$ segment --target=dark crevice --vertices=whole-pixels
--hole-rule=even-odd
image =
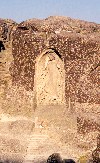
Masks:
[[[34,26],[31,26],[31,29],[36,32],[37,31],[39,30]]]
[[[29,28],[25,26],[21,27],[22,26],[18,27],[18,29],[25,30],[29,30]]]
[[[59,57],[60,58],[62,59],[62,57],[57,50],[53,48],[48,48],[54,51]]]
[[[97,69],[100,65],[100,61],[96,66],[91,69],[90,73]]]
[[[38,31],[38,29],[36,27],[32,26],[19,26],[18,29],[20,29],[24,31],[27,30],[31,29],[30,28],[34,31]]]
[[[5,47],[2,41],[0,41],[0,53],[1,51],[1,50],[5,50]]]

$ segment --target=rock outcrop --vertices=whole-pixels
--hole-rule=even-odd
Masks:
[[[10,41],[11,39],[11,33],[14,29],[12,28],[14,27],[18,24],[12,20],[8,19],[0,19],[0,40],[5,41]]]
[[[79,158],[88,158],[93,150],[94,151],[93,156],[95,158],[97,139],[96,139],[100,131],[100,124],[99,115],[100,111],[99,106],[99,70],[100,62],[99,64],[100,44],[100,26],[99,24],[63,17],[54,17],[52,16],[43,20],[35,19],[28,20],[18,24],[11,20],[6,20],[0,19],[0,156],[2,160],[9,159],[17,160],[18,162],[23,161],[28,161],[32,160],[40,162],[47,159],[50,154],[59,152],[63,158],[71,158],[75,160]]]
[[[0,19],[0,107],[2,103],[1,101],[5,98],[9,85],[11,85],[12,81],[12,77],[11,77],[9,69],[13,60],[12,51],[12,43],[11,43],[12,41],[11,34],[15,27],[16,27],[17,23],[16,24],[13,20],[5,19]]]
[[[99,97],[98,86],[99,80],[98,76],[99,76],[98,72],[99,66],[100,40],[99,42],[100,34],[100,25],[83,21],[75,20],[69,18],[63,17],[49,17],[48,19],[42,20],[33,19],[20,23],[13,34],[13,43],[12,41],[13,49],[12,53],[14,58],[13,74],[13,80],[15,83],[19,83],[29,90],[29,89],[34,90],[34,85],[35,77],[36,69],[35,71],[36,60],[42,53],[45,50],[51,49],[55,52],[64,63],[65,77],[65,96],[66,100],[70,97],[72,101],[85,102],[92,102],[99,103]]]

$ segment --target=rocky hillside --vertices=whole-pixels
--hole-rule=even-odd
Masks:
[[[74,100],[81,102],[92,102],[99,103],[98,90],[98,85],[99,81],[98,76],[99,63],[100,43],[99,36],[100,38],[100,25],[83,21],[73,19],[65,17],[50,17],[44,20],[40,20],[34,19],[25,21],[19,24],[16,29],[13,33],[13,43],[12,41],[13,49],[12,54],[14,58],[14,64],[12,67],[12,73],[13,79],[15,83],[19,83],[24,86],[28,90],[34,90],[35,62],[36,58],[45,50],[50,49],[54,50],[61,58],[64,62],[65,74],[65,93],[66,99],[71,98]]]
[[[12,41],[11,37],[11,33],[14,26],[16,26],[16,24],[13,20],[5,19],[0,19],[0,100],[3,100],[5,98],[6,94],[6,92],[9,86],[11,86],[12,82],[12,80],[9,69],[13,60],[12,53],[12,46],[11,41]],[[2,103],[3,102],[0,102],[0,106]]]
[[[56,152],[61,153],[63,158],[72,158],[78,162],[78,160],[86,160],[92,158],[91,153],[96,151],[97,157],[99,152],[100,136],[99,137],[100,128],[99,85],[99,79],[100,35],[100,24],[93,23],[80,20],[71,19],[67,17],[52,16],[43,20],[35,19],[27,20],[18,24],[11,20],[0,19],[0,157],[2,160],[9,159],[20,161],[34,161],[38,160],[38,163],[42,160],[46,160],[49,155]],[[37,107],[36,100],[36,95],[34,90],[35,62],[36,57],[40,55],[42,51],[48,49],[56,50],[56,52],[64,61],[66,81],[65,85],[66,87],[66,106],[55,105],[53,106],[49,105]]]
[[[26,25],[31,24],[31,26],[34,26],[38,29],[36,30],[45,31],[52,32],[56,33],[65,32],[81,34],[81,36],[88,35],[88,37],[93,38],[98,38],[99,40],[100,36],[100,24],[98,24],[91,22],[84,21],[82,20],[72,19],[68,17],[56,16],[51,16],[43,20],[35,19],[31,19],[24,22],[22,24]]]

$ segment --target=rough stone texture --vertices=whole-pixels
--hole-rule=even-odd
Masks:
[[[0,19],[0,91],[1,89],[0,94],[1,95],[0,99],[1,101],[2,96],[6,96],[3,94],[6,94],[6,90],[8,89],[10,83],[11,85],[12,81],[12,78],[10,74],[9,69],[11,65],[12,60],[13,62],[12,50],[12,46],[11,42],[12,40],[11,35],[12,35],[11,33],[14,29],[16,27],[17,23],[16,24],[13,20],[5,19]]]
[[[100,133],[100,123],[99,92],[99,65],[100,43],[99,39],[100,37],[100,24],[86,22],[65,17],[50,17],[43,20],[34,19],[23,22],[18,25],[12,21],[4,20],[1,21],[0,30],[1,41],[0,46],[0,117],[0,156],[4,161],[6,157],[12,160],[12,162],[21,162],[21,159],[27,162],[31,160],[37,161],[38,163],[42,160],[47,160],[48,156],[54,153],[59,152],[63,158],[71,158],[75,160],[82,156],[82,158],[88,158],[92,151],[98,155],[97,135]],[[5,49],[3,49],[2,44],[4,45]],[[66,105],[62,105],[65,101]]]
[[[65,102],[65,75],[64,64],[60,57],[52,50],[48,50],[44,52],[36,59],[35,74],[34,86],[36,94],[37,105],[42,104],[46,105],[51,104],[64,104]]]
[[[8,19],[0,19],[0,40],[5,41],[10,41],[11,39],[11,32],[13,31],[13,27],[17,25],[17,23],[12,20]]]
[[[57,55],[60,55],[62,60],[64,60],[65,76],[65,87],[66,101],[70,97],[72,101],[85,102],[92,102],[99,103],[99,94],[98,90],[99,76],[99,64],[100,42],[99,40],[100,36],[100,25],[93,23],[89,23],[84,21],[74,20],[69,18],[63,17],[49,17],[48,19],[42,20],[33,19],[20,23],[13,34],[13,49],[12,53],[14,58],[14,65],[11,69],[14,83],[18,83],[22,85],[27,89],[33,90],[34,86],[35,70],[36,58],[45,50],[50,49],[54,49]]]

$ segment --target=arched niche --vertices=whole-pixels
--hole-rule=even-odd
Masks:
[[[60,55],[56,50],[52,49],[47,49],[49,50],[45,50],[40,56],[36,58],[35,73],[35,87],[36,97],[37,105],[41,105],[56,104],[64,104],[65,102],[65,75],[64,64],[63,60],[62,60]]]

